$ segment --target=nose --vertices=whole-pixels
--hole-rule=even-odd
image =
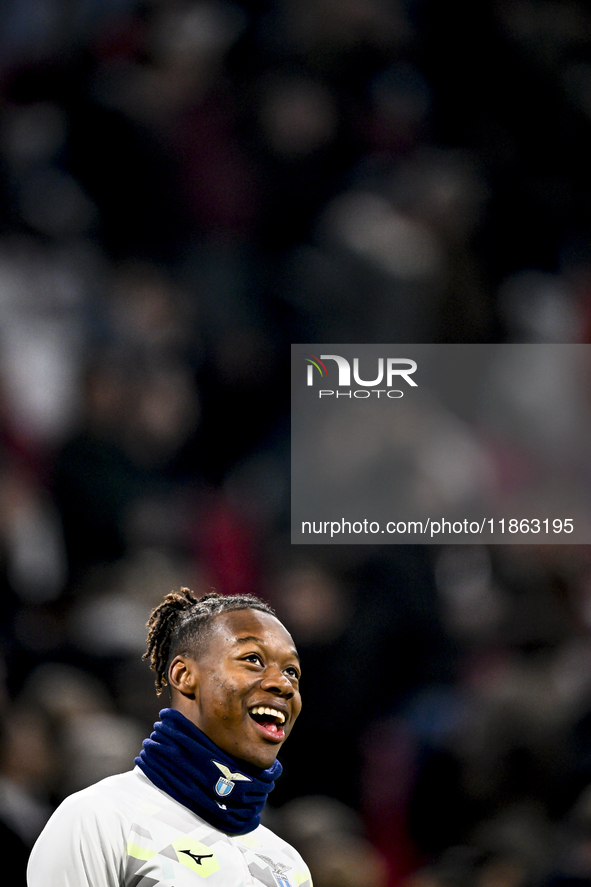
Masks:
[[[289,679],[277,665],[269,664],[266,668],[261,683],[261,688],[269,692],[273,692],[287,699],[293,698],[295,691],[293,685]]]

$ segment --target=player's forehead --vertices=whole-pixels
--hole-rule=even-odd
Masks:
[[[296,654],[295,646],[290,634],[280,621],[270,613],[251,609],[242,609],[219,614],[212,622],[210,627],[209,648],[235,649],[251,644],[260,644]]]

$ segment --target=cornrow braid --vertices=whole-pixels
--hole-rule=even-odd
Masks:
[[[173,655],[182,650],[187,653],[191,650],[195,651],[214,618],[220,614],[236,610],[249,609],[257,610],[275,616],[274,610],[262,600],[252,595],[220,595],[212,591],[197,599],[189,588],[182,587],[179,592],[172,591],[165,596],[162,602],[153,609],[148,620],[147,650],[142,658],[150,660],[150,667],[155,673],[155,683],[157,695],[161,695],[163,688],[168,684],[167,675],[169,663]]]

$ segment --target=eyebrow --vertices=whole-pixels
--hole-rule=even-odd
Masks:
[[[260,638],[255,636],[246,636],[237,638],[236,639],[237,644],[257,643],[263,646],[265,642]],[[297,659],[299,663],[300,660],[299,654],[295,648],[291,651]]]

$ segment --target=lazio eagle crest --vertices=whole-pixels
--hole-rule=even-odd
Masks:
[[[219,797],[227,797],[233,790],[235,786],[234,783],[241,781],[253,781],[249,777],[239,772],[232,773],[228,767],[214,760],[211,761],[216,765],[223,775],[220,777],[215,785],[215,790]]]
[[[273,860],[261,854],[256,854],[260,859],[267,863],[271,869],[278,887],[292,887],[287,877],[286,873],[291,867],[287,865],[273,862]]]

